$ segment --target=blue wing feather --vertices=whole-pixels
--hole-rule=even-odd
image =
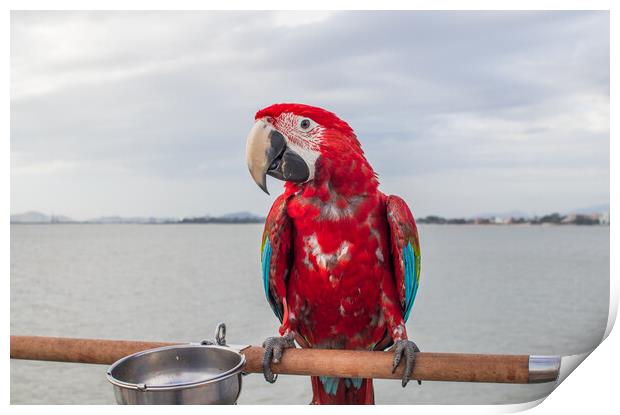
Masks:
[[[271,244],[268,238],[267,238],[263,247],[263,250],[261,254],[262,272],[265,295],[269,301],[269,277],[270,263],[272,251]]]
[[[405,289],[405,302],[406,306],[404,312],[404,319],[406,322],[413,307],[414,300],[417,292],[419,280],[417,273],[418,268],[413,248],[409,241],[403,249],[404,275]]]
[[[386,206],[388,223],[389,223],[391,251],[394,262],[394,279],[402,312],[403,320],[407,321],[411,313],[418,288],[420,277],[420,250],[419,239],[416,224],[410,209],[402,198],[393,195],[387,197]]]
[[[268,237],[266,239],[261,254],[262,270],[263,284],[266,297],[273,311],[279,319],[282,322],[282,317],[280,309],[274,301],[271,295],[269,288],[269,275],[271,263],[272,249],[271,244]]]

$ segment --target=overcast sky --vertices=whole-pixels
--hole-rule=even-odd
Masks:
[[[11,21],[11,213],[36,210],[84,219],[100,215],[145,216],[186,216],[244,211],[265,214],[282,186],[270,178],[271,198],[252,182],[245,164],[245,139],[258,109],[276,102],[302,102],[332,110],[354,127],[369,160],[379,175],[382,191],[403,196],[418,217],[433,214],[460,216],[517,210],[533,213],[568,210],[609,202],[609,14],[605,12],[186,12],[12,12]]]

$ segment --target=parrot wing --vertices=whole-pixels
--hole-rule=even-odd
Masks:
[[[287,213],[287,196],[281,195],[273,204],[266,220],[262,239],[261,252],[262,274],[265,293],[269,304],[281,323],[285,324],[288,316],[288,308],[286,302],[286,282],[291,265],[292,251],[292,225],[291,220]]]
[[[387,197],[387,215],[390,231],[390,246],[394,267],[394,272],[396,287],[403,312],[403,321],[407,320],[412,308],[419,284],[420,274],[420,247],[418,233],[416,223],[410,210],[404,200],[397,196],[392,196]]]

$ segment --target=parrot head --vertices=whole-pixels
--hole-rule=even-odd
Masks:
[[[246,158],[250,174],[258,186],[269,195],[266,184],[266,175],[272,176],[277,179],[299,184],[313,181],[324,164],[319,161],[329,158],[342,158],[352,154],[363,156],[360,144],[350,126],[331,112],[320,108],[302,104],[275,104],[256,112],[255,123],[248,136],[246,147]]]

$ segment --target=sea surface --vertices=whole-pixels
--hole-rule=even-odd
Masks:
[[[264,338],[277,334],[277,320],[266,302],[261,283],[259,249],[263,225],[11,225],[10,334],[169,341],[198,341],[211,337],[218,321],[227,322],[227,342],[261,344]],[[423,351],[448,352],[572,355],[591,350],[599,344],[607,324],[609,300],[609,227],[561,226],[479,226],[421,225],[422,269],[420,288],[406,329]],[[12,404],[114,404],[113,391],[105,376],[106,366],[11,360],[10,395]],[[377,404],[446,403],[518,403],[538,399],[550,392],[550,385],[512,385],[437,382],[410,383],[404,390],[399,381],[379,380],[374,383]],[[310,380],[300,376],[281,376],[274,385],[266,383],[260,374],[246,375],[239,404],[307,404],[311,397]]]

